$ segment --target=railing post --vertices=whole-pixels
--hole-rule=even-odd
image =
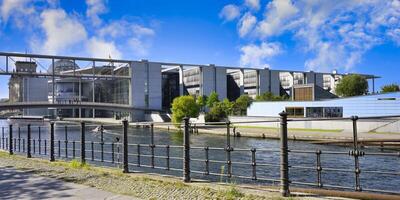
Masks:
[[[29,123],[27,126],[27,158],[31,158],[31,126]]]
[[[21,152],[21,130],[19,125],[18,128],[18,152]]]
[[[185,182],[189,182],[191,181],[190,174],[190,141],[189,119],[190,118],[186,117],[182,120],[184,120],[184,139],[183,143],[184,149],[183,168],[183,181]]]
[[[41,155],[41,129],[39,125],[38,127],[38,148],[39,146],[38,151],[39,155]]]
[[[64,142],[65,144],[64,143],[65,147],[65,158],[68,158],[68,130],[66,125],[64,128],[64,136],[65,140]]]
[[[2,127],[2,149],[6,149],[5,148],[4,142],[5,144],[4,137],[5,137],[4,134],[4,127]]]
[[[122,121],[123,123],[123,173],[127,173],[129,172],[128,159],[128,122],[126,119]]]
[[[360,150],[359,152],[358,144],[357,125],[358,116],[352,116],[351,118],[353,125],[353,148],[352,156],[354,156],[354,166],[355,172],[354,170],[355,176],[355,190],[358,191],[362,191],[361,185],[360,182],[360,173],[361,173],[359,161],[359,157],[363,155],[363,154]]]
[[[55,161],[54,154],[54,122],[51,122],[50,125],[50,159],[51,163],[53,161]]]
[[[13,142],[12,144],[13,140],[13,135],[12,124],[10,124],[9,127],[9,154],[12,155],[13,153]]]
[[[104,160],[104,141],[103,132],[104,128],[102,123],[101,126],[100,130],[101,136],[101,144],[100,142],[101,148],[101,162],[105,161]]]
[[[151,139],[150,144],[151,142],[150,146],[151,152],[151,166],[153,169],[155,165],[154,162],[155,162],[154,157],[155,156],[154,151],[155,146],[154,141],[154,125],[152,122],[150,126],[151,130]]]
[[[227,133],[226,150],[226,157],[227,171],[228,177],[231,178],[232,176],[232,166],[231,155],[231,151],[233,150],[230,143],[230,124],[231,124],[229,120],[227,120],[226,123]]]
[[[81,156],[80,155],[81,159],[81,163],[84,164],[86,162],[85,155],[86,155],[85,152],[86,151],[85,148],[85,122],[81,122],[81,146],[80,150]]]
[[[287,114],[284,110],[283,112],[279,113],[280,117],[280,153],[281,157],[280,162],[280,177],[281,181],[280,190],[282,196],[287,197],[288,197],[290,193],[289,190],[289,178],[288,151],[288,142],[287,133],[288,135],[287,126]]]

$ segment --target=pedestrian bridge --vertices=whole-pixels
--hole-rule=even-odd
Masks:
[[[87,108],[104,110],[117,111],[161,111],[161,110],[145,108],[134,107],[130,105],[124,104],[109,103],[91,102],[56,102],[54,103],[46,101],[38,101],[34,102],[24,102],[4,103],[0,103],[0,110],[24,109],[35,108],[62,108],[66,109],[79,108]]]

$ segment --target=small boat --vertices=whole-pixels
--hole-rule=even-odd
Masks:
[[[28,125],[28,124],[33,125],[43,125],[46,120],[43,116],[24,116],[20,115],[22,116],[11,116],[7,118],[8,123],[11,124],[18,124],[19,126]]]
[[[92,132],[99,133],[102,131],[104,131],[104,128],[100,127],[102,126],[98,126],[92,130]]]

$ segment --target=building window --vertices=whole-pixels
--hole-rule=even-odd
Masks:
[[[288,113],[288,117],[293,118],[300,117],[304,117],[304,108],[302,107],[287,107],[285,108],[287,115]]]
[[[334,118],[343,117],[343,108],[341,107],[307,107],[306,110],[306,117],[315,118]]]

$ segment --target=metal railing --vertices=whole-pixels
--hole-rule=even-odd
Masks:
[[[48,128],[48,139],[43,139],[43,127],[26,126],[26,138],[21,138],[21,127],[18,127],[18,136],[14,137],[13,125],[1,128],[1,141],[0,147],[11,154],[18,153],[25,153],[28,158],[34,156],[47,157],[51,162],[57,159],[80,159],[81,163],[90,162],[97,164],[104,163],[114,166],[121,167],[124,173],[135,172],[134,168],[146,168],[180,173],[184,182],[191,182],[192,176],[197,175],[203,178],[212,176],[228,179],[226,180],[241,179],[256,182],[266,182],[278,185],[282,196],[290,196],[290,186],[296,185],[308,187],[323,188],[343,190],[353,190],[359,192],[366,191],[380,193],[400,194],[400,192],[373,188],[363,187],[361,174],[374,174],[388,176],[400,177],[400,172],[376,169],[362,170],[360,164],[360,158],[369,157],[392,157],[396,159],[400,159],[400,152],[365,152],[359,146],[357,126],[358,116],[351,117],[353,129],[353,145],[350,151],[336,151],[316,149],[307,150],[291,148],[288,144],[288,123],[292,120],[287,118],[287,113],[280,113],[279,128],[280,137],[279,148],[234,148],[231,143],[233,125],[229,122],[201,124],[190,123],[188,118],[183,119],[183,138],[182,145],[160,144],[155,144],[154,135],[154,123],[149,123],[150,132],[148,144],[128,142],[129,125],[126,120],[122,121],[122,141],[105,141],[103,124],[100,128],[100,141],[85,140],[87,124],[80,122],[80,140],[69,140],[67,125],[63,131],[59,129],[58,134],[63,134],[64,139],[55,139],[55,127],[52,121]],[[226,144],[218,147],[202,146],[192,146],[190,142],[190,134],[198,132],[198,128],[208,126],[226,128]],[[331,184],[322,175],[328,173],[353,173],[354,188],[345,185]],[[337,156],[337,159],[350,158],[355,162],[345,168],[324,165],[323,155]],[[293,170],[306,170],[316,174],[316,178],[314,182],[293,179]],[[298,155],[315,156],[315,166],[307,166],[293,162],[288,157]],[[280,155],[271,162],[267,162],[256,159],[261,155],[270,155],[268,154]],[[267,176],[262,174],[267,170],[277,170],[276,176]],[[237,160],[235,154],[244,154],[249,160]],[[38,138],[32,139],[32,128],[37,132]],[[216,154],[223,155],[224,159],[215,159]],[[223,170],[217,172],[217,166],[224,166]],[[234,172],[239,168],[246,173]],[[270,120],[269,122],[276,122],[276,120]]]

